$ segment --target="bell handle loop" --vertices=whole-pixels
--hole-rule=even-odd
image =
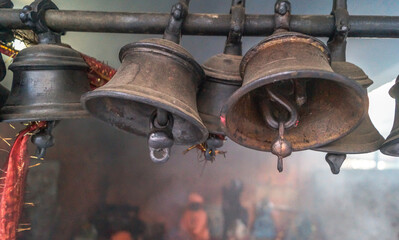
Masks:
[[[151,147],[149,148],[150,152],[150,159],[155,163],[160,164],[164,163],[168,161],[170,157],[170,148],[165,148],[159,149],[151,148]],[[155,152],[162,152],[162,153],[161,157],[157,157],[155,154],[157,153]]]
[[[180,1],[172,6],[171,12],[171,16],[169,20],[168,24],[164,32],[163,39],[169,40],[178,44],[180,43],[181,37],[181,30],[185,19],[188,14],[188,7],[190,0],[180,0]]]
[[[36,155],[37,158],[40,159],[44,157],[46,153],[46,150],[54,145],[54,139],[52,133],[52,132],[54,128],[59,122],[60,121],[47,121],[46,127],[45,128],[41,130],[33,136],[32,135],[31,141],[37,146]],[[41,138],[42,139],[37,139],[37,138]]]
[[[275,26],[275,31],[288,31],[290,30],[291,10],[291,3],[287,0],[277,0],[275,4],[275,12],[274,16]]]
[[[331,53],[331,61],[346,61],[346,53],[347,37],[350,30],[349,18],[349,14],[347,10],[347,0],[334,0],[333,5],[332,14],[336,20],[334,22],[335,26],[334,33],[329,39],[327,43],[329,49]]]
[[[266,90],[271,99],[275,101],[280,105],[287,110],[290,116],[290,118],[284,122],[284,128],[290,128],[296,125],[296,124],[298,120],[298,113],[296,107],[288,100],[279,94],[274,92],[269,88],[271,87],[267,87]],[[275,129],[279,129],[280,122],[274,118],[272,114],[270,109],[270,105],[271,104],[266,101],[262,101],[264,102],[264,117],[266,121],[269,125],[270,126]]]
[[[224,52],[226,54],[235,55],[242,56],[242,41],[241,41],[244,30],[245,20],[245,4],[246,0],[232,0],[232,4],[230,10],[230,28],[228,36],[226,40]]]
[[[58,10],[58,7],[50,0],[36,0],[29,5],[24,6],[19,16],[21,21],[36,33],[38,37],[39,43],[44,44],[61,44],[61,40],[60,36],[64,33],[58,33],[51,30],[47,25],[45,19],[45,14],[47,10]]]

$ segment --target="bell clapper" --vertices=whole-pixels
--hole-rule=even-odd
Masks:
[[[53,146],[55,142],[52,133],[53,128],[57,125],[59,121],[47,121],[47,126],[34,135],[32,136],[31,140],[37,147],[36,153],[36,157],[39,159],[44,158],[47,148],[49,148]]]
[[[172,131],[173,123],[173,116],[166,111],[162,109],[157,109],[151,118],[150,123],[150,133],[148,137],[148,144],[150,152],[150,156],[151,160],[155,163],[163,163],[169,160],[170,154],[170,150],[174,143]]]
[[[327,153],[325,157],[325,159],[329,165],[332,173],[335,174],[339,174],[340,170],[341,167],[346,158],[346,154],[341,154]]]
[[[279,124],[279,134],[277,139],[272,143],[272,147],[271,151],[273,154],[278,156],[278,161],[277,168],[279,172],[283,172],[283,158],[290,156],[292,152],[292,147],[290,142],[285,139],[284,138],[284,133],[285,129],[284,124],[282,121]]]
[[[264,101],[264,116],[266,121],[269,126],[279,130],[278,137],[272,144],[271,151],[273,154],[278,156],[278,163],[277,168],[279,172],[283,172],[283,158],[291,155],[292,151],[292,147],[291,143],[284,138],[284,133],[286,128],[290,128],[296,125],[298,120],[298,113],[295,105],[293,104],[287,99],[281,95],[272,91],[271,86],[267,86],[266,91],[270,98],[270,100],[275,102],[282,106],[286,110],[290,117],[283,120],[283,112],[280,112],[278,117],[279,121],[276,120],[271,111],[270,107],[270,102]]]

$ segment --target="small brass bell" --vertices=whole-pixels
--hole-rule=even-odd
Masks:
[[[78,52],[70,48],[64,46],[53,44],[40,44],[22,50],[13,61],[9,68],[14,73],[11,91],[8,99],[0,111],[0,120],[9,122],[18,121],[38,121],[57,120],[73,118],[79,118],[88,116],[87,112],[83,109],[80,103],[80,96],[90,90],[87,74],[87,65]]]
[[[82,102],[87,110],[97,118],[106,122],[122,130],[143,136],[148,136],[151,159],[156,162],[165,162],[169,157],[171,144],[192,145],[204,142],[207,138],[208,132],[198,113],[196,99],[198,87],[206,77],[201,67],[185,49],[177,43],[180,39],[180,29],[187,6],[182,2],[173,6],[170,21],[168,27],[165,31],[164,39],[148,39],[126,45],[121,49],[119,57],[122,63],[115,76],[106,85],[86,94],[82,98]]]
[[[206,143],[205,160],[213,160],[216,154],[216,149],[223,146],[225,136],[220,119],[220,112],[223,106],[228,99],[242,84],[242,79],[240,75],[239,68],[242,57],[242,44],[241,40],[244,22],[245,12],[245,1],[232,1],[230,13],[232,17],[230,31],[226,40],[224,53],[218,54],[206,60],[202,66],[205,72],[206,80],[200,89],[197,99],[200,116],[210,133],[209,138]]]
[[[207,77],[199,92],[197,102],[198,100],[198,110],[203,121],[210,133],[225,135],[220,122],[220,112],[224,104],[228,99],[242,84],[242,80],[239,71],[239,67],[242,57],[240,56],[228,54],[217,54],[209,59],[203,64],[203,68]]]
[[[395,85],[390,89],[389,93],[391,97],[395,99],[396,106],[395,109],[395,116],[393,126],[391,131],[389,135],[381,147],[380,150],[383,154],[391,156],[399,156],[399,75],[396,79]]]

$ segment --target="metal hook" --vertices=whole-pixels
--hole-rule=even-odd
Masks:
[[[241,39],[244,31],[245,19],[245,0],[232,0],[232,3],[230,11],[230,17],[231,15],[230,24],[230,28],[228,36],[226,40],[224,52],[226,54],[236,55],[241,56],[242,54],[242,44]]]
[[[275,13],[274,17],[275,23],[275,30],[290,30],[291,9],[291,5],[289,1],[287,0],[277,0],[275,4]]]
[[[50,0],[36,0],[29,5],[24,6],[20,15],[20,19],[23,23],[31,28],[38,36],[40,43],[49,44],[54,44],[61,43],[61,39],[60,37],[64,33],[58,33],[54,32],[50,29],[48,27],[45,20],[45,14],[47,10],[58,10],[58,7]]]
[[[266,90],[271,100],[273,100],[279,104],[287,110],[290,115],[290,118],[284,122],[284,128],[289,128],[293,126],[297,123],[298,117],[298,113],[296,107],[287,99],[279,94],[272,91],[270,86],[266,86]],[[270,102],[266,101],[262,101],[263,105],[264,111],[262,111],[264,115],[264,117],[269,126],[273,128],[278,129],[279,127],[279,121],[278,121],[274,118],[270,108]]]
[[[333,6],[332,13],[335,19],[335,30],[333,35],[329,39],[327,43],[328,47],[331,52],[332,61],[346,61],[346,54],[347,36],[350,30],[349,18],[349,14],[347,10],[347,0],[334,0]]]
[[[186,16],[188,15],[188,6],[190,1],[188,0],[181,0],[181,1],[173,5],[171,11],[171,16],[169,20],[169,22],[164,32],[163,39],[166,39],[174,42],[178,44],[180,43],[182,26]]]

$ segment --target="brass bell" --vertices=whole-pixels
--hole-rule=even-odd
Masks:
[[[222,53],[224,54],[218,54],[205,61],[202,67],[203,67],[206,76],[206,80],[202,86],[198,94],[198,110],[204,123],[211,134],[218,134],[225,135],[220,122],[220,112],[224,104],[228,99],[242,84],[242,80],[239,71],[239,67],[242,57],[240,56]]]
[[[7,99],[10,92],[8,89],[1,85],[0,86],[0,107],[2,107],[5,103]]]
[[[13,74],[13,81],[11,91],[8,99],[0,111],[0,120],[9,122],[16,121],[30,121],[43,120],[43,121],[85,117],[88,116],[87,112],[83,109],[80,103],[80,99],[81,95],[89,90],[89,82],[87,76],[87,65],[78,52],[68,47],[54,44],[41,44],[24,49],[20,52],[9,67]]]
[[[383,154],[391,156],[399,156],[399,75],[396,79],[395,85],[390,89],[389,93],[391,97],[395,99],[396,104],[395,111],[395,116],[393,126],[391,131],[387,138],[381,147],[380,150]]]
[[[326,157],[327,162],[331,165],[335,162],[329,160],[333,157],[337,157],[332,155],[343,155],[341,158],[345,159],[345,154],[356,154],[372,152],[378,150],[383,143],[384,139],[372,123],[367,112],[366,116],[359,126],[350,133],[340,139],[326,145],[320,147],[312,150],[325,152],[329,153]],[[365,89],[373,83],[363,71],[360,67],[348,62],[332,62],[332,67],[335,72],[343,75],[357,82],[365,88]],[[332,169],[334,174],[339,173],[339,167],[335,165]]]
[[[151,159],[156,162],[165,162],[169,157],[170,148],[173,143],[182,145],[189,144],[193,145],[204,142],[208,136],[208,132],[198,113],[196,99],[198,87],[205,77],[204,73],[201,67],[183,47],[169,39],[176,37],[178,43],[180,31],[175,35],[171,36],[166,33],[177,29],[168,27],[165,32],[164,39],[148,39],[126,45],[121,50],[119,56],[122,63],[115,76],[104,86],[82,96],[82,102],[87,110],[96,117],[122,130],[144,136],[148,136]],[[187,7],[182,3],[178,3],[172,9],[172,16],[168,26],[181,23],[181,12]],[[155,156],[157,149],[161,153]]]
[[[233,141],[250,148],[265,151],[271,151],[272,142],[278,137],[278,123],[271,127],[268,123],[269,118],[278,118],[275,112],[270,110],[276,102],[285,107],[290,114],[291,128],[286,131],[284,138],[292,144],[292,149],[298,151],[324,145],[337,139],[348,133],[358,125],[365,115],[368,104],[366,91],[354,81],[334,72],[329,63],[329,51],[323,43],[315,38],[303,34],[292,32],[276,32],[248,51],[244,57],[240,67],[241,74],[243,78],[243,86],[232,95],[223,109],[221,117],[228,135]],[[275,95],[272,91],[285,94],[283,98]],[[276,100],[272,102],[268,101],[271,92]],[[292,121],[292,114],[297,112],[298,119]]]
[[[205,140],[207,136],[207,131],[198,114],[196,98],[197,89],[204,77],[203,71],[188,52],[181,46],[165,39],[149,39],[130,44],[122,48],[119,55],[122,63],[115,76],[106,85],[84,95],[82,101],[87,110],[96,117],[122,130],[144,136],[150,132],[150,117],[157,108],[161,108],[172,114],[174,119],[173,130],[174,139],[176,144],[194,144]]]

